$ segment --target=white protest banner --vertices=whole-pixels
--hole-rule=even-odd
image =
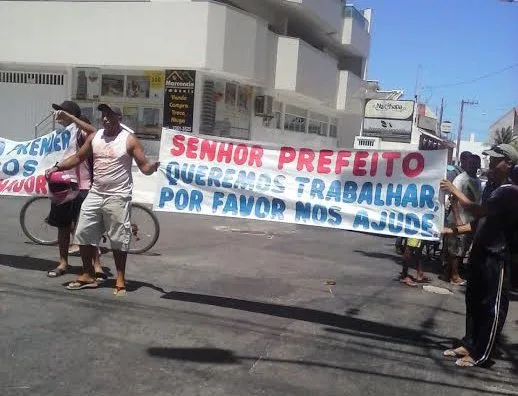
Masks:
[[[60,129],[32,140],[21,142],[8,140],[0,138],[0,195],[18,195],[16,196],[48,195],[47,183],[44,174],[46,169],[51,167],[62,159],[71,142],[71,131],[64,129]]]
[[[443,224],[444,208],[440,199],[439,183],[446,173],[446,151],[409,151],[405,152],[332,149],[317,150],[285,146],[280,148],[227,140],[212,140],[164,129],[160,149],[160,167],[154,210],[272,221],[319,226],[397,236],[413,237],[425,240],[438,240]]]

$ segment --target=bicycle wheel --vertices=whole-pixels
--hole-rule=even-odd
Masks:
[[[152,248],[158,240],[160,232],[160,226],[157,217],[152,211],[142,204],[134,203],[133,202],[131,212],[131,226],[132,236],[129,249],[129,253],[136,254],[146,252]]]
[[[50,201],[48,197],[33,197],[26,202],[21,209],[19,219],[22,230],[27,237],[36,244],[45,245],[55,245],[58,243],[57,230],[49,225],[45,221],[49,211],[50,205]]]

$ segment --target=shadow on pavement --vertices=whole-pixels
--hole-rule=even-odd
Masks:
[[[377,335],[387,338],[395,339],[403,343],[407,344],[411,343],[415,345],[434,345],[437,349],[440,347],[437,342],[438,335],[433,335],[429,338],[427,333],[423,331],[405,328],[337,314],[313,309],[252,301],[225,297],[173,291],[163,295],[162,298],[166,299],[196,303],[216,306],[269,315],[277,317],[314,323],[366,334]],[[450,339],[441,338],[442,341],[446,342]]]
[[[164,294],[168,293],[164,289],[153,284],[145,282],[130,280],[126,280],[126,290],[129,292],[133,292],[143,287],[146,287]],[[99,284],[99,288],[115,288],[115,279],[108,279],[104,282]]]
[[[237,365],[242,364],[246,361],[254,362],[250,369],[251,371],[257,362],[288,364],[300,366],[318,367],[344,371],[347,372],[400,380],[412,382],[418,384],[430,384],[439,387],[448,388],[454,390],[460,390],[486,393],[485,389],[474,386],[471,381],[471,386],[465,386],[455,383],[447,383],[443,381],[436,381],[423,378],[416,378],[404,375],[383,373],[378,370],[367,370],[358,368],[353,365],[349,366],[345,366],[334,365],[322,362],[301,360],[279,359],[261,356],[240,356],[235,354],[230,350],[215,348],[185,348],[163,347],[151,347],[147,349],[148,355],[152,357],[203,364],[216,364]],[[508,395],[510,392],[493,390],[491,393],[497,395]]]
[[[401,266],[403,262],[403,255],[391,254],[380,252],[367,251],[356,249],[355,248],[354,252],[369,258],[382,259],[387,259],[391,260],[397,264]],[[421,259],[421,263],[425,272],[442,275],[443,271],[440,258],[431,258],[427,257],[423,254]]]
[[[0,254],[0,265],[17,269],[38,271],[45,272],[55,269],[58,264],[56,260],[51,260],[31,257],[29,256],[21,256]],[[81,266],[69,266],[68,274],[79,275],[83,272]],[[110,273],[110,268],[104,267],[105,272]]]

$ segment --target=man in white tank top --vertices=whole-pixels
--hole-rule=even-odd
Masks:
[[[47,176],[56,171],[72,169],[93,154],[93,182],[89,193],[82,206],[76,231],[75,242],[79,244],[83,263],[84,273],[76,280],[70,283],[67,288],[71,290],[97,287],[92,260],[96,248],[103,234],[106,233],[110,240],[117,271],[116,287],[113,293],[118,296],[125,294],[125,271],[127,255],[131,236],[131,229],[130,218],[133,183],[132,176],[132,164],[133,158],[141,172],[149,176],[158,170],[159,162],[150,163],[146,157],[138,139],[121,126],[122,111],[117,107],[100,104],[97,109],[102,112],[102,120],[104,128],[89,136],[84,144],[75,155],[70,156],[51,169],[47,170]]]

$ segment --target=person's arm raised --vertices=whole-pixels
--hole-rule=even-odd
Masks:
[[[92,125],[70,114],[65,111],[61,110],[59,110],[55,112],[55,114],[56,120],[63,119],[67,120],[67,121],[75,123],[78,127],[80,129],[85,132],[88,136],[95,133],[96,132],[96,128]]]

